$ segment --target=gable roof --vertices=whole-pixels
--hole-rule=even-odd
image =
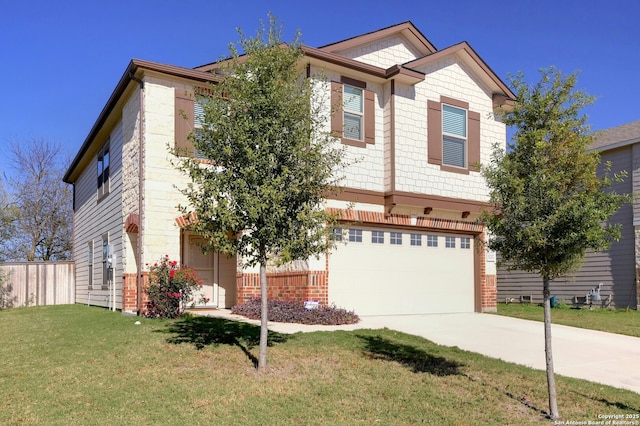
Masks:
[[[595,142],[590,147],[591,150],[605,151],[640,142],[640,120],[629,123],[597,132],[595,133]]]
[[[318,48],[326,52],[336,53],[359,45],[365,44],[397,34],[403,35],[422,56],[427,55],[438,51],[435,47],[414,25],[410,20],[402,23],[337,42],[320,47]]]
[[[402,64],[408,68],[414,68],[434,62],[448,56],[454,55],[473,70],[481,79],[494,93],[498,92],[504,94],[504,100],[507,105],[512,105],[515,98],[515,94],[511,90],[497,75],[475,51],[466,41],[457,44],[418,59]]]
[[[302,50],[310,61],[319,65],[329,63],[347,71],[356,73],[379,81],[393,79],[412,85],[425,79],[425,74],[413,68],[433,62],[450,55],[454,55],[469,67],[493,92],[494,107],[510,107],[516,98],[513,93],[470,46],[466,41],[439,51],[435,47],[409,20],[402,23],[317,48],[302,46]],[[84,157],[97,149],[91,145],[96,137],[111,118],[112,112],[123,104],[123,97],[132,82],[141,83],[140,79],[146,71],[150,71],[198,82],[218,82],[220,77],[215,75],[215,70],[219,65],[219,61],[193,68],[187,68],[133,59],[128,66],[90,131],[63,178],[64,182],[73,183],[78,176],[84,163],[89,161]],[[339,52],[364,44],[368,44],[398,34],[402,35],[411,45],[421,57],[403,64],[395,64],[386,69],[343,56]]]

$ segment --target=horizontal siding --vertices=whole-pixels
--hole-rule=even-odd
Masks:
[[[624,308],[636,306],[635,291],[635,239],[633,223],[633,206],[625,205],[611,218],[610,223],[622,224],[622,239],[612,244],[608,251],[600,252],[587,252],[581,268],[575,273],[556,279],[550,283],[551,294],[567,304],[573,303],[574,297],[584,297],[601,282],[603,284],[601,294],[603,298],[612,295],[612,306]],[[509,299],[519,300],[521,296],[531,296],[535,303],[542,302],[542,279],[538,274],[521,271],[508,271],[501,265],[498,269],[498,301],[503,302]],[[602,162],[611,161],[612,171],[631,170],[631,148],[627,147],[609,152],[602,156]],[[632,186],[631,178],[627,177],[624,182],[613,184],[612,189],[619,193],[630,193]]]
[[[82,173],[76,183],[76,209],[74,215],[74,254],[76,261],[76,302],[81,303],[89,303],[106,307],[110,305],[110,291],[102,289],[102,235],[108,233],[109,237],[109,243],[113,245],[117,259],[116,268],[114,272],[114,279],[116,286],[116,306],[120,309],[122,301],[122,239],[124,223],[122,212],[122,123],[118,122],[110,134],[110,193],[98,203],[97,196],[97,161],[95,156],[90,164]],[[94,245],[93,270],[93,288],[89,289],[88,284],[89,263],[88,258],[88,244],[92,240]]]

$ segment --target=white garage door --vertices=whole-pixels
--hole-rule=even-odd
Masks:
[[[472,237],[464,235],[427,233],[373,228],[354,228],[342,230],[342,237],[347,243],[339,243],[329,258],[329,302],[341,307],[353,310],[359,315],[381,315],[468,312],[474,312],[474,242]]]

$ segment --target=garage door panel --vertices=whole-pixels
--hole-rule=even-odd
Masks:
[[[440,234],[438,247],[426,247],[426,236],[422,238],[422,246],[410,246],[409,233],[403,232],[402,245],[391,245],[389,239],[389,231],[385,230],[385,244],[371,244],[371,229],[363,228],[363,242],[357,243],[340,244],[335,252],[331,254],[329,262],[329,300],[338,306],[354,310],[360,315],[433,313],[454,312],[474,312],[474,292],[473,249],[461,249],[459,242],[461,236],[456,236],[456,248],[446,248],[444,236]]]

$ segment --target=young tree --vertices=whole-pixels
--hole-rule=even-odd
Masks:
[[[15,142],[11,144],[12,164],[16,177],[9,179],[14,206],[17,212],[17,217],[15,221],[16,234],[13,240],[13,259],[30,261],[39,260],[62,260],[71,258],[72,240],[72,191],[62,180],[64,169],[61,146],[48,141],[35,139],[27,142]]]
[[[490,200],[495,206],[495,210],[484,213],[483,220],[490,234],[488,247],[501,253],[503,263],[509,269],[520,269],[540,274],[543,283],[545,347],[550,416],[553,420],[559,417],[556,395],[551,342],[550,281],[578,268],[587,249],[598,251],[607,248],[611,242],[620,238],[620,226],[606,222],[629,197],[606,189],[615,181],[621,180],[626,173],[610,176],[610,163],[604,166],[604,176],[598,177],[597,170],[600,160],[598,152],[586,150],[594,140],[581,109],[593,103],[593,98],[582,91],[575,89],[576,73],[565,77],[552,67],[541,71],[541,81],[529,87],[521,73],[511,81],[517,100],[512,110],[504,115],[505,125],[515,127],[514,142],[507,153],[496,147],[490,164],[482,170],[490,190]]]
[[[201,156],[209,160],[206,166],[192,158],[179,161],[178,166],[193,182],[182,190],[189,204],[180,207],[183,212],[194,211],[199,220],[189,228],[206,239],[208,244],[204,249],[240,255],[245,266],[260,266],[262,311],[258,371],[266,367],[267,329],[267,290],[266,267],[269,260],[281,263],[326,253],[331,245],[327,230],[331,229],[337,218],[323,209],[323,199],[338,183],[337,172],[343,165],[343,151],[336,148],[335,141],[327,132],[328,106],[312,79],[306,78],[301,69],[302,54],[298,34],[289,46],[281,42],[281,27],[272,15],[267,29],[262,22],[255,38],[247,38],[239,29],[242,57],[234,45],[230,46],[231,58],[223,62],[218,72],[222,78],[219,84],[212,85],[207,97],[199,96],[196,100],[203,105],[202,128],[192,134],[195,150]]]
[[[10,242],[12,241],[15,235],[15,223],[18,211],[9,195],[5,190],[1,180],[0,182],[0,262],[4,261],[11,256]]]

